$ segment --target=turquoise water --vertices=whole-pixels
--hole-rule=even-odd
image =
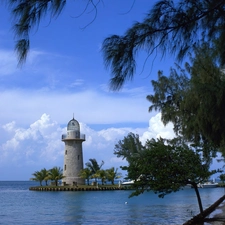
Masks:
[[[150,224],[154,225],[177,224],[182,224],[195,215],[199,213],[196,196],[193,189],[187,189],[165,196],[163,200],[159,198],[153,193],[147,192],[137,197],[127,198],[132,191],[121,191],[65,192],[47,192],[29,191],[28,187],[38,185],[33,182],[28,181],[22,182],[2,182],[0,184],[0,224],[47,224],[51,225],[58,224],[67,225],[74,224],[79,225],[83,224],[94,225],[92,224],[101,225],[105,224],[120,225],[139,225]],[[200,193],[202,198],[204,208],[210,206],[224,194],[224,188],[211,188],[207,189],[200,189]]]

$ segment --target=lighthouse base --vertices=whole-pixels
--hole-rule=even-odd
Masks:
[[[85,179],[78,177],[67,177],[62,180],[62,185],[65,186],[73,186],[84,185],[85,183]]]

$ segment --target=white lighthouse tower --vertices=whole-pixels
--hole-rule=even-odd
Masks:
[[[84,179],[79,177],[79,173],[83,168],[83,157],[82,146],[82,142],[85,141],[85,136],[84,134],[80,134],[80,126],[78,122],[78,121],[73,118],[74,119],[70,120],[67,126],[67,134],[63,134],[62,137],[62,141],[65,143],[64,160],[63,174],[66,178],[63,178],[63,185],[71,185],[84,184],[85,180]]]

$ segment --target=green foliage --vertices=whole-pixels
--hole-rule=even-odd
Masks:
[[[167,194],[178,191],[188,184],[192,185],[195,189],[199,204],[200,211],[203,212],[200,196],[198,191],[197,184],[206,181],[215,171],[209,171],[209,163],[204,161],[199,151],[202,147],[194,148],[184,143],[182,139],[178,138],[171,140],[157,139],[147,140],[144,146],[139,146],[140,152],[133,154],[134,149],[130,149],[130,155],[129,152],[129,148],[124,152],[124,147],[129,145],[128,139],[133,144],[136,137],[134,134],[130,134],[121,141],[120,140],[116,148],[115,154],[119,157],[127,159],[129,165],[122,168],[128,171],[127,179],[134,180],[134,186],[135,190],[130,196],[138,195],[147,190],[153,190],[159,197],[163,197]]]
[[[92,172],[89,168],[85,168],[81,170],[79,176],[84,179],[87,179],[87,183],[89,186],[89,181],[91,177],[92,173]]]
[[[154,94],[147,96],[147,99],[153,104],[149,107],[149,111],[158,110],[162,113],[162,120],[165,125],[170,122],[172,122],[174,126],[174,130],[177,135],[182,135],[185,140],[197,145],[201,145],[205,149],[204,153],[209,157],[214,156],[218,148],[223,148],[225,141],[225,130],[224,132],[225,121],[224,117],[225,111],[225,78],[224,73],[218,66],[216,52],[205,43],[201,48],[196,49],[194,58],[190,57],[191,64],[186,63],[186,71],[178,67],[177,70],[171,68],[171,72],[169,76],[164,76],[162,72],[159,72],[157,81],[151,81],[154,89]]]
[[[106,170],[106,174],[107,180],[111,182],[112,185],[114,185],[114,180],[117,179],[121,178],[122,176],[122,174],[118,172],[118,168],[115,169],[114,167],[111,168]]]
[[[192,59],[192,66],[190,66],[190,86],[189,90],[186,94],[183,106],[185,109],[189,108],[189,114],[192,122],[191,126],[187,126],[186,133],[190,136],[192,129],[201,134],[204,139],[211,143],[216,147],[220,147],[224,145],[225,141],[224,137],[225,133],[224,129],[225,123],[224,117],[225,109],[224,107],[225,103],[225,78],[224,73],[218,65],[215,59],[214,49],[208,47],[204,45],[197,51],[194,59]]]
[[[18,55],[19,64],[23,64],[25,62],[28,52],[30,48],[30,34],[31,30],[38,27],[40,22],[47,16],[52,20],[53,18],[57,18],[65,7],[66,3],[66,0],[3,0],[8,4],[10,12],[11,12],[13,20],[13,28],[17,41],[15,47],[15,49]],[[99,2],[95,3],[93,0],[88,0],[84,2],[79,1],[84,4],[84,12],[89,9],[90,9],[95,13],[94,18],[96,17],[97,11],[97,6]]]
[[[224,1],[205,0],[193,1],[189,1],[181,0],[177,1],[167,0],[160,0],[149,10],[145,18],[142,22],[135,22],[132,27],[127,30],[123,36],[113,35],[104,40],[102,49],[106,66],[111,67],[113,77],[111,80],[111,85],[113,89],[119,89],[126,80],[132,79],[134,73],[136,68],[136,58],[138,51],[146,50],[149,55],[153,54],[155,50],[160,50],[163,56],[168,52],[176,55],[178,59],[182,59],[188,51],[206,41],[211,43],[213,41],[220,55],[220,60],[222,66],[225,60],[224,53],[225,41],[224,26],[225,22]],[[50,18],[56,18],[60,15],[66,4],[66,0],[34,0],[30,1],[20,0],[4,0],[8,5],[13,18],[13,29],[17,40],[15,48],[18,54],[20,64],[25,62],[30,46],[30,33],[32,29],[37,28],[40,22],[47,16]],[[95,13],[94,19],[97,14],[97,6],[101,1],[96,3],[91,0],[87,0],[84,4],[84,12],[90,7]]]
[[[47,183],[49,179],[49,175],[48,170],[46,170],[45,168],[40,171],[35,171],[32,175],[33,177],[29,179],[31,180],[40,182],[40,186],[42,186],[42,181],[44,180],[46,184],[47,187]]]
[[[142,192],[145,188],[147,186],[161,197],[164,197],[167,193],[175,192],[179,190],[187,184],[196,185],[203,182],[208,179],[211,173],[207,164],[204,164],[199,154],[186,144],[169,143],[162,139],[157,140],[153,139],[147,141],[141,158],[139,158],[136,162],[138,165],[138,171],[140,176],[135,185],[139,186],[135,193],[136,195]],[[138,188],[142,187],[142,189]]]
[[[31,175],[34,177],[30,178],[30,180],[35,181],[36,181],[40,182],[40,186],[42,186],[42,184],[43,178],[41,173],[39,172],[41,171],[36,171]]]
[[[49,171],[48,170],[44,168],[44,169],[41,170],[40,173],[41,171],[43,178],[44,176],[44,180],[46,184],[47,187],[48,184],[47,183],[50,178],[49,175]]]
[[[101,179],[102,186],[104,184],[106,180],[110,181],[114,186],[114,180],[122,177],[122,174],[118,172],[118,168],[115,169],[114,167],[105,170],[101,169],[101,168],[104,163],[103,160],[100,166],[95,159],[90,159],[89,162],[86,163],[86,167],[88,165],[89,167],[82,169],[79,176],[87,180],[89,186],[89,180],[90,178],[94,178],[97,183],[97,179]],[[91,169],[92,167],[92,171]],[[96,166],[93,166],[94,165]],[[94,168],[96,169],[93,169]]]
[[[101,167],[104,165],[104,161],[102,161],[100,165],[98,163],[96,159],[90,159],[88,160],[90,161],[85,164],[87,168],[91,171],[91,178],[95,178],[96,182],[98,177],[97,171],[98,172],[100,169],[101,171]]]
[[[128,167],[126,166],[121,167],[123,171],[124,170],[130,170],[130,174],[131,172],[133,175],[133,179],[135,179],[136,180],[139,176],[140,175],[137,171],[136,165],[135,158],[140,157],[141,153],[142,155],[143,148],[142,144],[139,139],[139,135],[137,134],[129,133],[124,139],[119,141],[115,146],[114,150],[114,154],[118,157],[123,157],[121,158],[126,159],[129,165]]]
[[[180,109],[184,98],[184,94],[189,87],[189,79],[184,70],[182,70],[178,67],[180,73],[179,75],[175,69],[171,69],[170,76],[168,77],[163,75],[163,72],[161,71],[158,72],[158,81],[152,81],[152,85],[154,89],[154,95],[148,95],[147,98],[152,104],[149,108],[149,112],[154,111],[152,110],[157,110],[161,111],[162,115],[162,121],[165,126],[168,122],[172,122],[174,125],[174,131],[178,134],[182,127],[182,117],[185,112]]]
[[[63,172],[62,168],[58,167],[53,167],[53,168],[49,170],[49,178],[50,180],[54,180],[55,182],[56,187],[58,185],[58,181],[64,178],[66,176],[63,176]]]
[[[79,176],[80,177],[87,180],[87,184],[90,185],[89,182],[91,178],[94,178],[97,182],[97,179],[101,179],[102,186],[104,184],[106,180],[111,181],[112,185],[114,185],[114,180],[122,177],[121,173],[118,172],[118,168],[115,169],[113,166],[112,168],[105,170],[101,169],[104,163],[104,161],[99,165],[96,160],[97,159],[91,159],[85,164],[90,166],[85,168],[80,171]],[[57,186],[58,185],[58,181],[64,178],[63,174],[63,170],[59,167],[53,167],[53,168],[49,170],[43,169],[39,171],[35,171],[32,175],[33,177],[29,179],[31,180],[40,182],[40,186],[42,186],[42,182],[45,181],[47,187],[48,183],[47,185],[48,180],[52,180],[55,181],[55,185]]]
[[[60,14],[65,5],[66,1],[64,0],[34,0],[30,1],[18,0],[19,1],[12,0],[7,1],[13,17],[14,21],[14,27],[13,27],[16,38],[18,38],[15,48],[18,54],[19,63],[23,63],[25,60],[30,46],[29,35],[31,29],[39,25],[40,21],[49,13],[51,18],[56,17]]]
[[[221,174],[219,177],[223,184],[225,181],[225,174]]]
[[[105,170],[101,169],[102,170],[99,170],[95,173],[93,178],[100,178],[101,180],[102,185],[104,185],[105,182],[107,178],[107,174]]]
[[[104,164],[104,161],[102,161],[100,165],[98,163],[96,159],[90,159],[88,160],[90,161],[85,164],[87,167],[88,168],[91,170],[92,174],[96,173],[97,171],[101,169],[101,168]]]
[[[129,133],[126,138],[125,136],[124,139],[119,141],[115,146],[114,150],[114,154],[118,156],[116,157],[122,157],[123,159],[126,158],[129,163],[130,158],[134,157],[139,155],[142,150],[143,147],[139,139],[139,135],[137,134]]]
[[[181,0],[177,1],[167,0],[159,0],[149,11],[145,19],[141,22],[134,23],[122,36],[116,35],[112,35],[104,40],[102,49],[106,67],[111,69],[112,76],[111,83],[111,88],[116,90],[121,88],[125,81],[131,80],[135,72],[136,66],[136,58],[139,51],[145,50],[149,56],[155,52],[161,52],[163,56],[167,53],[175,54],[178,60],[183,59],[186,54],[195,48],[202,45],[202,43],[207,42],[214,45],[218,52],[221,65],[225,64],[224,50],[225,48],[225,37],[224,33],[225,15],[224,1],[205,0],[193,1],[189,1]]]

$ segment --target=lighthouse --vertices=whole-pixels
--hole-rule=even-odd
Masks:
[[[79,177],[79,173],[83,168],[83,157],[82,146],[82,142],[85,141],[85,135],[80,133],[80,126],[78,122],[78,121],[73,118],[73,119],[68,122],[67,129],[67,134],[63,134],[62,136],[62,140],[65,144],[64,153],[64,158],[63,175],[66,177],[62,179],[63,185],[71,185],[84,184],[85,180],[84,179]]]

